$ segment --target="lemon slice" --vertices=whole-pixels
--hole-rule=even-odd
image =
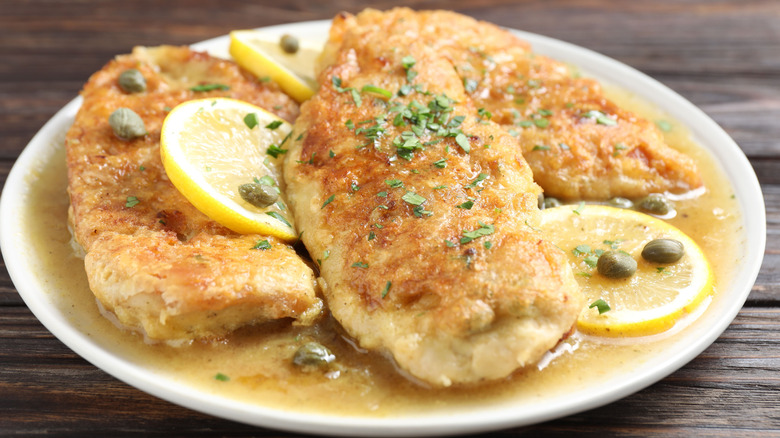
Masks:
[[[281,194],[280,173],[281,149],[291,133],[291,125],[263,109],[242,101],[225,98],[211,98],[187,101],[175,107],[167,116],[162,126],[160,150],[163,164],[169,178],[176,188],[199,210],[215,221],[236,232],[244,234],[256,233],[275,236],[288,241],[294,240],[297,236],[290,213]],[[255,182],[271,186],[280,197],[269,206],[260,208],[244,200],[239,192],[239,185]]]
[[[237,30],[230,33],[230,41],[229,52],[236,62],[241,66],[261,78],[266,77],[279,84],[282,89],[299,103],[311,98],[317,89],[317,84],[315,78],[315,61],[322,49],[321,45],[305,41],[299,42],[299,49],[293,54],[288,53],[281,49],[279,36],[254,30]]]
[[[567,253],[588,303],[578,319],[577,326],[581,332],[592,335],[612,337],[653,335],[668,330],[683,316],[691,311],[713,292],[713,274],[706,256],[693,240],[677,228],[661,220],[639,212],[598,205],[578,205],[542,210],[540,227],[550,240]],[[598,273],[596,262],[600,254],[610,250],[625,251],[637,261],[637,270],[631,277],[623,279],[608,278]],[[684,245],[684,256],[676,262],[668,264],[650,263],[640,255],[646,243],[659,238],[675,239]],[[609,310],[601,314],[595,304],[608,304]]]

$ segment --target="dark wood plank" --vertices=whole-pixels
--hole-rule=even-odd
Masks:
[[[572,42],[617,59],[661,81],[705,111],[731,135],[750,159],[762,186],[767,212],[767,245],[765,259],[745,308],[717,342],[686,366],[660,382],[621,401],[577,415],[529,427],[497,432],[490,436],[649,436],[780,436],[780,412],[775,406],[780,387],[780,239],[780,98],[780,2],[757,0],[658,0],[651,2],[611,2],[607,0],[526,0],[520,3],[503,0],[410,0],[403,3],[419,9],[447,8],[500,24]],[[367,6],[387,9],[399,3],[387,0],[318,2],[307,0],[243,2],[239,0],[171,2],[153,0],[103,1],[10,0],[4,3],[0,17],[0,155],[0,188],[15,158],[43,124],[76,94],[89,75],[118,53],[128,52],[133,45],[187,44],[224,34],[233,29],[328,18],[342,10],[356,12]],[[74,354],[45,330],[23,304],[0,258],[0,427],[0,436],[297,436],[217,419],[164,402],[114,379]]]
[[[780,386],[780,309],[745,308],[721,337],[702,354],[666,379],[618,402],[583,413],[513,432],[544,433],[551,436],[562,436],[580,428],[582,433],[672,433],[678,436],[697,429],[720,435],[731,429],[733,433],[770,432],[780,427],[780,412],[776,407],[776,396]],[[146,436],[160,436],[175,430],[181,436],[205,436],[209,434],[250,433],[266,436],[284,436],[275,432],[266,435],[266,431],[197,413],[157,399],[120,382],[89,364],[64,346],[43,328],[26,308],[0,308],[0,338],[5,346],[0,352],[0,409],[4,414],[0,420],[0,431],[43,431],[60,436],[77,425],[80,430],[89,430],[98,435],[141,432]]]

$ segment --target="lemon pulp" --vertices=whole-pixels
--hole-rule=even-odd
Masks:
[[[164,120],[161,135],[161,157],[167,175],[176,188],[200,211],[231,230],[245,234],[256,233],[270,235],[289,241],[297,238],[292,219],[283,197],[279,166],[281,151],[291,132],[291,125],[263,109],[242,101],[225,98],[210,98],[184,102],[173,109]],[[268,207],[257,207],[244,200],[239,193],[239,186],[247,183],[259,183],[271,186],[280,197]]]
[[[285,52],[279,44],[279,37],[275,35],[253,30],[238,30],[230,32],[230,41],[229,52],[237,63],[260,78],[266,77],[275,82],[288,94],[299,103],[311,98],[317,88],[314,63],[322,48],[307,42],[302,42],[298,50],[292,54]]]
[[[713,275],[706,257],[698,245],[679,229],[661,220],[639,212],[598,205],[584,205],[578,206],[565,206],[543,210],[539,227],[549,239],[568,255],[572,267],[588,303],[578,319],[577,326],[580,331],[591,335],[615,337],[652,335],[668,330],[683,316],[689,313],[713,292]],[[630,278],[614,279],[603,277],[596,269],[596,261],[601,253],[611,250],[625,251],[637,261],[637,270]],[[643,259],[641,253],[645,244],[657,238],[675,239],[683,243],[685,250],[683,257],[675,263],[665,264],[652,263]],[[599,299],[608,305],[609,310],[601,313],[595,304]]]

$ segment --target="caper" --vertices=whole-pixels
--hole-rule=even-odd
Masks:
[[[665,197],[664,195],[655,193],[649,195],[638,202],[638,207],[642,210],[654,214],[663,216],[674,210],[674,206],[672,202]]]
[[[674,263],[680,259],[684,254],[684,246],[682,242],[672,239],[654,239],[646,244],[641,254],[644,259],[650,262],[662,264]]]
[[[556,198],[552,197],[546,197],[544,200],[544,208],[551,208],[558,207],[563,204]]]
[[[625,278],[629,277],[635,273],[637,268],[637,262],[628,254],[622,251],[606,251],[598,258],[597,265],[597,269],[600,274],[609,278]]]
[[[317,342],[312,341],[305,344],[296,351],[293,357],[293,364],[303,367],[304,366],[309,366],[324,367],[335,360],[336,358],[328,348]]]
[[[633,205],[632,201],[626,198],[620,197],[615,197],[613,198],[612,198],[608,201],[611,206],[619,208],[627,209],[632,207]]]
[[[119,86],[127,93],[134,93],[146,91],[146,82],[142,73],[136,69],[127,69],[120,74],[118,81]]]
[[[279,195],[274,187],[265,184],[257,183],[247,183],[239,186],[238,190],[242,199],[254,206],[260,208],[267,207],[277,201]]]
[[[119,137],[127,140],[146,135],[147,133],[144,123],[140,116],[133,111],[127,108],[121,107],[114,111],[109,117],[108,121],[115,134]]]
[[[281,37],[280,41],[280,45],[283,51],[291,54],[296,53],[299,49],[299,42],[297,38],[288,34],[286,34]]]

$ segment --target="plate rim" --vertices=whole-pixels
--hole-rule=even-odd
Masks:
[[[612,75],[597,74],[598,78],[627,89],[655,106],[660,107],[689,128],[703,124],[706,132],[695,132],[698,142],[712,154],[729,178],[735,193],[751,193],[758,196],[758,204],[747,205],[744,196],[738,200],[742,211],[752,213],[741,218],[749,246],[745,251],[744,266],[732,280],[732,286],[740,289],[737,299],[703,335],[680,351],[669,364],[638,376],[633,376],[617,389],[601,392],[582,401],[577,397],[571,397],[557,409],[524,416],[515,412],[516,404],[484,412],[482,408],[456,416],[385,417],[341,416],[279,410],[229,399],[175,382],[159,382],[159,377],[104,350],[66,322],[55,308],[49,308],[35,295],[47,292],[30,290],[36,288],[24,275],[23,257],[10,256],[18,237],[11,220],[3,220],[0,226],[0,246],[12,281],[28,307],[43,325],[68,347],[97,367],[123,382],[162,399],[205,414],[257,426],[304,433],[357,436],[367,434],[379,436],[466,434],[534,424],[589,410],[615,401],[653,384],[680,368],[702,352],[723,333],[742,307],[758,275],[766,243],[766,223],[764,199],[755,172],[743,152],[728,134],[698,107],[652,77],[621,62],[586,48],[557,39],[506,27],[511,32],[530,42],[535,52],[544,54],[549,51],[567,53],[565,61],[578,66],[597,64],[598,69],[607,65]],[[8,188],[29,187],[24,180],[27,172],[35,167],[36,153],[47,150],[47,141],[62,130],[69,117],[74,117],[82,98],[76,97],[60,109],[32,138],[17,159],[8,175],[0,200],[0,218],[8,218],[23,196]],[[305,30],[326,33],[331,20],[314,20],[256,28],[274,32]],[[223,35],[191,45],[198,50],[226,44],[229,35]],[[624,83],[631,78],[648,87],[641,93]],[[208,400],[193,402],[193,391]],[[728,170],[736,168],[740,170],[739,178]],[[711,143],[720,145],[717,151],[710,148]],[[49,145],[50,154],[58,146]],[[724,158],[734,161],[724,165]],[[676,108],[666,108],[672,103]]]

